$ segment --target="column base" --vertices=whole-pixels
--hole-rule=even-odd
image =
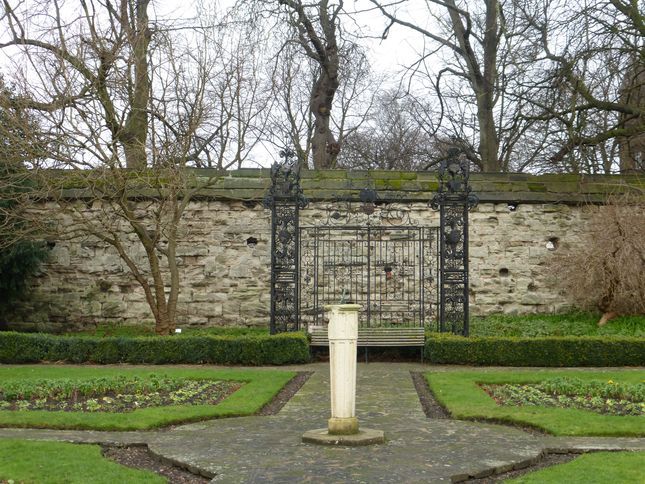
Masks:
[[[329,433],[327,429],[318,429],[305,432],[302,437],[302,442],[321,445],[354,446],[364,446],[384,443],[385,439],[384,432],[379,430],[369,429],[365,428],[357,432],[359,433],[348,435],[333,435]]]
[[[351,435],[359,433],[359,428],[358,419],[355,417],[339,418],[335,418],[333,417],[328,420],[328,430],[329,434],[334,435]]]

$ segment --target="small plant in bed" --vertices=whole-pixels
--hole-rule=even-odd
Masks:
[[[643,369],[516,369],[440,370],[429,372],[426,376],[430,389],[439,403],[446,408],[453,418],[477,420],[524,426],[563,436],[610,436],[645,437],[645,417],[643,413]]]
[[[500,405],[576,408],[589,410],[606,415],[645,415],[645,383],[630,383],[609,381],[585,381],[573,378],[556,378],[533,384],[482,384],[481,387]]]
[[[144,408],[173,405],[216,404],[241,387],[241,383],[230,381],[206,380],[196,380],[181,378],[173,378],[163,375],[152,374],[144,378],[133,376],[123,376],[105,377],[82,380],[68,379],[42,379],[27,381],[11,381],[0,384],[0,410],[37,410],[60,411],[106,412],[127,412]]]
[[[17,427],[100,430],[143,430],[208,419],[251,415],[258,412],[277,395],[280,391],[297,373],[291,371],[264,369],[239,369],[229,368],[132,367],[110,366],[106,367],[61,365],[0,365],[0,392],[5,393],[5,389],[20,389],[24,398],[30,392],[30,397],[21,399],[21,404],[27,411],[0,409],[0,427]],[[69,411],[64,408],[48,410],[28,410],[33,399],[47,400],[59,386],[69,398],[58,397],[61,402],[73,400],[76,389],[78,410]],[[106,397],[113,399],[120,394],[127,404],[116,411],[114,401],[106,407],[100,400]],[[159,400],[144,408],[145,396],[159,392]],[[217,404],[205,402],[202,398],[219,399]],[[217,384],[213,387],[202,387],[202,394],[198,388],[202,384]],[[110,408],[110,411],[101,411],[102,404],[104,409]],[[86,395],[88,402],[80,395]]]

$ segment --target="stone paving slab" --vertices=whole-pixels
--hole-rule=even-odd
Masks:
[[[431,367],[411,364],[372,363],[358,365],[357,398],[357,415],[362,426],[384,430],[387,443],[363,448],[329,447],[303,443],[300,438],[305,431],[325,427],[329,412],[329,385],[328,364],[315,364],[297,368],[316,372],[278,415],[267,417],[257,416],[207,421],[184,425],[161,431],[134,432],[56,431],[29,429],[0,429],[0,437],[62,440],[78,442],[137,444],[146,443],[155,455],[213,478],[212,482],[242,483],[285,482],[446,482],[462,480],[472,476],[480,477],[527,466],[539,459],[545,451],[630,450],[645,450],[645,438],[568,438],[537,435],[510,427],[466,421],[429,419],[424,416],[409,371],[427,371]]]

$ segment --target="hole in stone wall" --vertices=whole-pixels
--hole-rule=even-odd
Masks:
[[[546,248],[551,251],[555,251],[558,248],[559,244],[559,238],[555,237],[552,237],[547,240],[546,244]]]
[[[520,205],[516,202],[509,202],[507,206],[509,211],[512,212],[516,211],[518,209],[518,205]]]
[[[537,285],[533,283],[529,283],[527,287],[527,290],[531,292],[533,292],[537,290]]]
[[[258,239],[254,237],[250,237],[246,239],[246,243],[249,248],[255,248],[258,242]]]
[[[108,281],[104,280],[100,280],[97,282],[97,286],[101,293],[102,292],[108,292],[111,286],[111,283]]]
[[[47,248],[51,250],[51,249],[55,248],[56,244],[56,242],[51,240],[46,242]]]
[[[510,273],[509,269],[505,268],[501,268],[499,271],[499,276],[502,277],[508,277]]]
[[[253,209],[254,208],[257,206],[257,202],[256,201],[248,200],[247,201],[243,201],[242,203],[245,208]]]

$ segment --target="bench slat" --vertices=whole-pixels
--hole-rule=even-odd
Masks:
[[[359,328],[357,346],[378,346],[382,347],[391,346],[423,346],[425,342],[425,332],[424,328]],[[328,346],[327,329],[315,329],[311,333],[311,346]]]

